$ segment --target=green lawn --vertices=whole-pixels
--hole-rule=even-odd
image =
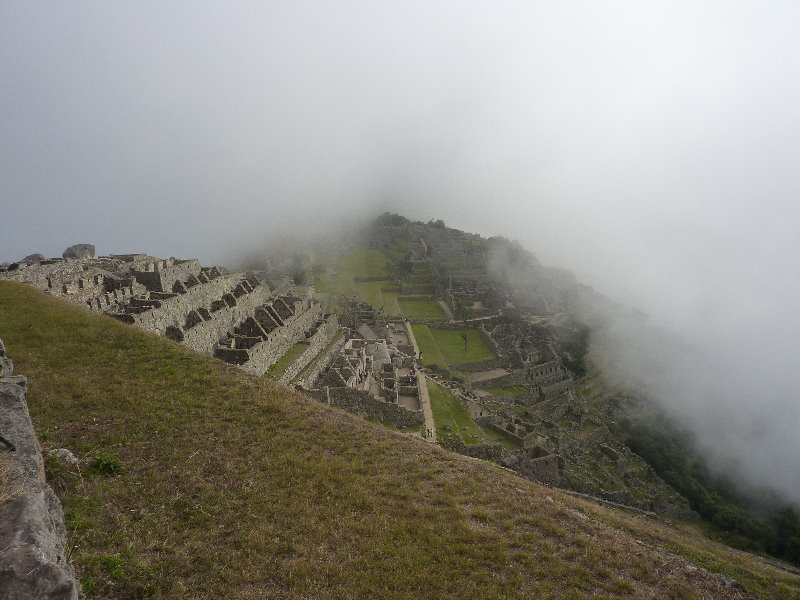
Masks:
[[[422,354],[423,364],[428,365],[435,364],[442,368],[447,368],[447,361],[445,357],[441,352],[437,343],[427,325],[412,323],[411,326],[419,349]]]
[[[428,378],[428,388],[432,410],[437,431],[437,435],[443,435],[447,433],[454,433],[459,435],[468,443],[478,443],[471,437],[480,434],[480,429],[473,421],[463,403],[448,390],[442,387],[432,380]],[[449,431],[445,428],[445,424],[450,426]]]
[[[315,290],[320,298],[325,298],[333,294],[343,294],[349,299],[355,297],[368,303],[376,308],[383,308],[389,316],[403,315],[410,318],[443,318],[447,316],[435,300],[406,300],[398,301],[398,297],[404,295],[398,291],[388,291],[400,288],[393,280],[358,282],[353,278],[382,277],[389,276],[390,272],[386,267],[386,263],[392,259],[383,251],[371,249],[359,249],[343,255],[320,258],[320,264],[335,270],[336,275],[330,275],[324,272],[314,272]],[[426,282],[430,282],[430,272],[426,269],[415,270],[412,277],[421,279]]]
[[[386,291],[395,287],[394,281],[376,281],[374,282],[358,282],[354,283],[355,292],[359,299],[365,301],[375,307],[385,309],[388,315],[393,316],[401,314],[401,310],[396,297],[400,296],[400,292]]]
[[[403,315],[409,318],[426,319],[432,318],[437,319],[442,319],[447,317],[438,302],[431,300],[399,300],[398,303]]]
[[[336,275],[330,275],[324,272],[314,272],[315,290],[320,298],[325,298],[333,294],[343,294],[349,299],[355,297],[368,303],[376,308],[384,308],[389,316],[396,316],[402,314],[397,299],[399,292],[383,291],[397,287],[393,280],[357,282],[353,278],[384,277],[391,275],[385,264],[391,258],[381,250],[359,249],[345,255],[325,257],[320,261],[323,265],[336,271]]]
[[[387,276],[391,274],[386,267],[386,263],[391,260],[383,251],[372,249],[357,249],[347,254],[336,257],[332,257],[331,266],[338,271],[339,276],[348,277],[372,277]]]
[[[491,358],[496,356],[486,344],[477,329],[468,329],[468,347],[465,352],[462,334],[463,330],[449,330],[430,327],[424,324],[412,324],[412,328],[422,355],[425,364],[437,364],[445,369],[447,365],[479,361],[485,358]]]
[[[490,429],[486,429],[476,424],[461,400],[455,396],[447,389],[442,387],[432,380],[428,378],[428,387],[431,404],[437,431],[437,435],[444,435],[450,433],[459,435],[468,444],[476,444],[496,441],[508,449],[517,449],[519,445],[507,438],[500,433]],[[450,425],[450,430],[445,429],[444,425]]]

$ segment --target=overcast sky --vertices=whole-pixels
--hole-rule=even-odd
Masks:
[[[643,310],[700,356],[702,386],[686,383],[684,359],[661,349],[667,367],[658,387],[698,431],[709,424],[732,435],[708,437],[730,457],[755,464],[745,469],[755,478],[800,494],[795,432],[800,430],[798,222],[800,119],[800,2],[613,2],[135,2],[0,2],[0,261],[13,261],[35,252],[57,257],[71,243],[93,242],[101,254],[140,251],[160,256],[195,257],[210,265],[274,235],[390,210],[418,219],[440,218],[461,229],[518,239],[547,265],[565,267],[601,292]]]

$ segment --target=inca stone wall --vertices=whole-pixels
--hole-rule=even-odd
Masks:
[[[0,460],[7,479],[1,488],[6,500],[0,506],[0,597],[23,600],[44,598],[58,600],[77,600],[80,588],[66,559],[66,533],[62,508],[51,488],[45,483],[43,462],[28,411],[26,393],[27,379],[4,372],[4,376],[0,379],[0,432],[6,441],[0,444]],[[5,358],[4,348],[0,340],[0,357]]]
[[[147,259],[146,255],[122,255],[87,259],[70,259],[58,258],[16,263],[0,268],[0,278],[23,282],[74,303],[86,306],[95,310],[105,310],[130,297],[145,292],[146,288],[137,282],[129,273],[131,266]]]
[[[282,383],[288,384],[322,351],[326,348],[339,329],[338,318],[335,313],[327,316],[327,318],[317,325],[317,330],[307,341],[308,347],[286,370],[279,380]]]
[[[180,342],[198,351],[211,353],[252,373],[262,374],[296,343],[308,339],[309,349],[301,358],[301,365],[291,367],[295,374],[305,367],[330,340],[338,327],[337,320],[322,321],[319,302],[293,297],[291,280],[281,281],[274,290],[253,275],[229,274],[219,267],[201,267],[197,260],[161,259],[142,254],[92,258],[43,260],[39,255],[33,255],[22,262],[0,267],[0,277],[25,282],[64,299],[104,312],[122,321]]]
[[[453,434],[448,434],[438,438],[438,442],[443,448],[468,456],[499,463],[506,457],[507,453],[499,443],[491,443],[473,444],[467,445],[461,436]]]
[[[321,316],[321,306],[317,300],[279,297],[272,300],[272,302],[256,309],[254,315],[244,320],[234,331],[234,335],[215,346],[214,355],[222,359],[239,365],[246,371],[259,375],[263,374],[293,346],[306,338],[306,333],[312,329]]]
[[[331,404],[360,415],[365,418],[375,418],[382,422],[387,420],[393,423],[396,427],[401,428],[413,426],[422,426],[424,422],[423,410],[410,410],[400,405],[377,398],[365,391],[341,387],[343,388],[330,388],[316,392],[313,395],[325,403],[329,399]]]
[[[187,287],[180,287],[177,293],[150,292],[146,297],[135,298],[120,312],[109,313],[114,317],[160,335],[166,335],[199,351],[213,353],[214,346],[240,323],[254,314],[256,308],[268,302],[271,296],[269,288],[262,284],[252,284],[240,275],[220,275],[213,279]]]
[[[131,273],[135,279],[149,290],[159,292],[172,292],[176,281],[184,282],[193,277],[198,277],[202,271],[197,259],[182,260],[176,259],[167,259],[147,262],[139,268],[132,268]]]
[[[312,388],[322,372],[327,368],[339,357],[347,341],[346,336],[342,336],[328,351],[325,355],[315,362],[312,367],[302,374],[302,377],[298,378],[295,383],[299,386],[307,390]]]

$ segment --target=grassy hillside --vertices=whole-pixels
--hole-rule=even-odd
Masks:
[[[754,591],[767,598],[800,598],[800,578],[741,553],[730,552],[700,537],[645,518],[610,510],[538,485],[493,466],[444,451],[420,439],[391,432],[170,342],[104,317],[58,301],[23,285],[0,281],[0,333],[19,373],[28,376],[30,412],[44,448],[68,447],[82,460],[79,472],[48,464],[67,515],[70,555],[91,598],[150,598],[752,598]],[[740,580],[745,587],[727,588],[719,576],[691,566],[681,559]]]

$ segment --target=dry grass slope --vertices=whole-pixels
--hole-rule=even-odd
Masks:
[[[0,282],[0,332],[20,374],[28,376],[30,410],[44,447],[68,447],[82,459],[80,472],[49,467],[68,518],[70,555],[91,598],[157,598],[749,598],[799,598],[800,577],[664,525],[569,497],[484,463],[448,453],[417,438],[391,432],[262,379],[251,377],[218,361],[109,319],[59,302],[23,285]],[[676,554],[740,580],[745,587],[728,588],[719,576],[693,567]],[[120,469],[98,469],[98,455],[104,464],[118,456]]]

